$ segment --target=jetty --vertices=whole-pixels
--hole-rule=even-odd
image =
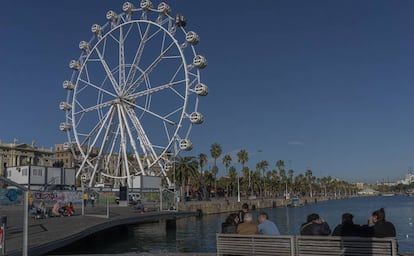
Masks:
[[[85,210],[85,215],[83,216],[79,213],[81,209],[78,207],[75,215],[62,217],[51,217],[43,219],[36,219],[32,217],[29,219],[28,238],[28,254],[32,256],[43,255],[56,249],[61,248],[81,239],[98,232],[117,226],[138,224],[165,221],[167,226],[169,221],[174,221],[179,218],[184,218],[193,216],[197,216],[200,212],[150,212],[142,213],[132,207],[122,207],[114,205],[110,207],[109,216],[106,215],[106,208],[98,206],[93,208],[89,206]],[[11,256],[22,255],[23,233],[23,206],[0,206],[0,212],[1,216],[7,216],[7,224],[5,238],[5,245],[6,255]]]

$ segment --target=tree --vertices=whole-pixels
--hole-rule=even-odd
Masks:
[[[222,160],[224,165],[225,165],[226,171],[226,175],[228,175],[228,170],[231,164],[232,160],[231,156],[227,154],[225,155],[224,156]]]
[[[199,161],[199,165],[201,170],[202,173],[203,171],[203,167],[205,167],[208,161],[208,158],[206,154],[202,153],[200,153],[198,157]]]
[[[230,155],[226,154],[225,156],[224,154],[223,160],[222,158],[223,164],[225,165],[226,171],[226,175],[228,179],[229,172],[228,174],[229,167],[231,163],[232,159]],[[227,193],[229,192],[228,189],[228,183],[226,187]]]
[[[198,162],[195,157],[185,156],[187,157],[180,157],[180,155],[177,159],[175,168],[176,176],[176,181],[178,181],[181,185],[183,189],[186,185],[189,186],[190,184],[191,179],[196,180],[197,180],[199,175],[198,168]],[[187,191],[187,197],[188,195],[188,189]]]
[[[307,184],[309,187],[309,194],[311,198],[313,195],[312,188],[312,184],[314,180],[314,177],[312,171],[308,168],[305,173],[306,180]]]
[[[264,160],[260,161],[260,162],[256,164],[256,169],[263,172],[263,188],[265,188],[266,187],[265,182],[266,176],[265,178],[265,173],[269,164],[268,163],[266,160]],[[263,191],[265,194],[265,189]]]
[[[214,160],[214,166],[212,172],[214,176],[215,183],[215,187],[216,186],[217,172],[218,174],[217,160],[220,156],[222,153],[222,149],[219,143],[213,143],[210,148],[210,152],[211,156]],[[218,188],[214,188],[216,189]]]
[[[291,192],[293,188],[292,187],[293,181],[294,171],[293,169],[289,169],[288,172],[290,186]]]
[[[208,161],[208,157],[206,154],[202,153],[200,153],[198,157],[200,169],[201,171],[200,183],[201,191],[202,198],[205,199],[207,198],[207,190],[205,184],[205,179],[203,171],[203,167],[205,167]]]
[[[245,163],[249,161],[248,152],[246,150],[242,149],[237,153],[238,161],[238,162],[242,164],[242,170],[244,173],[245,169]],[[249,189],[251,185],[250,171],[248,173],[249,185]]]
[[[235,167],[233,166],[232,165],[229,169],[229,176],[231,191],[231,196],[234,196],[234,192],[236,184],[237,184],[237,172]]]
[[[279,172],[283,170],[284,170],[285,165],[283,160],[279,160],[276,162],[276,166],[279,171]]]

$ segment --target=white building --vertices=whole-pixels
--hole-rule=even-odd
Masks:
[[[408,185],[412,183],[414,183],[414,174],[410,173],[407,173],[404,178],[405,179],[399,180],[395,183],[399,184]]]
[[[6,168],[7,178],[19,184],[26,186],[32,190],[41,190],[51,186],[59,185],[71,187],[76,185],[75,172],[75,168],[59,168],[53,167],[35,166],[27,165],[29,166],[10,167]]]

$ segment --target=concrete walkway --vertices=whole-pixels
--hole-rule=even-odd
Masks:
[[[29,255],[33,256],[38,255],[42,255],[55,249],[60,248],[94,233],[116,226],[133,224],[146,223],[192,216],[196,216],[197,212],[149,212],[142,214],[131,207],[122,207],[114,205],[110,207],[109,218],[106,218],[106,207],[86,207],[85,212],[85,216],[80,216],[81,208],[77,206],[75,215],[68,217],[52,217],[45,219],[34,219],[32,216],[29,220],[29,234],[28,238],[29,248]],[[23,233],[23,206],[0,206],[0,216],[7,216],[6,241],[5,240],[6,251],[6,255],[22,255]]]

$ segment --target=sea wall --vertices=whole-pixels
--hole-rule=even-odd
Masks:
[[[261,198],[257,199],[242,199],[238,202],[234,200],[226,200],[224,198],[220,199],[213,199],[210,201],[198,201],[180,202],[179,207],[179,211],[198,211],[202,214],[213,214],[229,212],[235,212],[241,210],[242,204],[246,203],[249,205],[249,209],[262,209],[267,208],[286,207],[291,205],[292,200],[288,200],[279,198],[273,198],[265,199]],[[299,199],[299,205],[304,205],[310,203],[316,203],[324,201],[333,200],[337,200],[344,199],[349,197],[308,197]]]

